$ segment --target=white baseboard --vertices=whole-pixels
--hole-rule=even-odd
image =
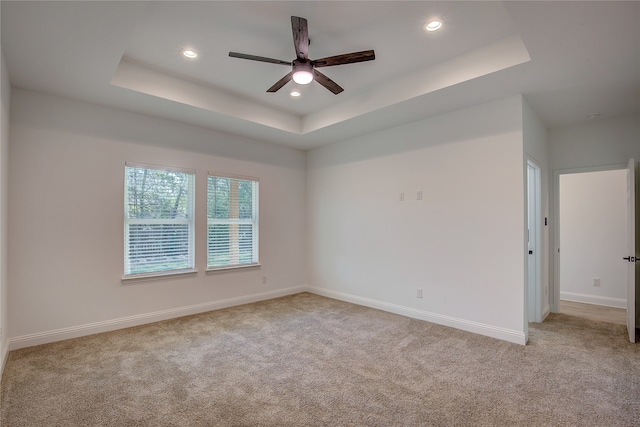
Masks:
[[[584,303],[627,309],[627,299],[616,298],[601,296],[586,294],[570,292],[560,291],[560,299],[563,300]]]
[[[307,289],[308,292],[335,299],[385,311],[458,329],[506,341],[518,344],[525,345],[527,340],[524,332],[484,324],[467,320],[416,309],[345,293],[317,287],[309,286]]]
[[[526,345],[526,338],[524,332],[503,328],[421,310],[350,294],[311,286],[301,285],[293,287],[193,305],[115,319],[10,338],[4,347],[1,364],[3,369],[9,351],[49,343],[151,323],[159,321],[271,299],[303,292],[308,292],[347,302],[369,307],[458,329],[522,345]]]
[[[164,310],[121,318],[70,327],[10,338],[7,347],[3,349],[6,354],[9,350],[13,350],[74,338],[131,327],[164,320],[186,316],[245,304],[262,301],[307,291],[307,286],[299,286],[248,295],[216,301]]]

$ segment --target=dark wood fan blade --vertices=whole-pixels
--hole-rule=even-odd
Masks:
[[[308,59],[308,49],[309,45],[308,30],[308,24],[306,19],[294,16],[291,16],[292,29],[294,45],[296,52],[297,59],[303,62]]]
[[[360,62],[374,60],[375,58],[375,54],[373,50],[368,50],[366,51],[356,52],[333,56],[319,59],[312,61],[313,67],[322,67],[340,65]]]
[[[229,52],[229,56],[232,57],[237,58],[257,61],[278,64],[291,66],[293,63],[275,59],[258,56],[233,52]]]
[[[314,69],[313,72],[315,80],[320,84],[329,90],[336,95],[344,91],[344,89],[337,84],[332,80],[325,75]]]
[[[291,72],[286,75],[277,82],[271,87],[266,91],[272,93],[277,91],[281,88],[287,83],[292,80],[293,72],[292,70]]]

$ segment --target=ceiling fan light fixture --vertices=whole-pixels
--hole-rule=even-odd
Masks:
[[[313,79],[313,68],[310,62],[302,62],[294,61],[292,78],[297,84],[304,85],[309,84]]]
[[[293,74],[293,80],[297,83],[303,85],[309,84],[313,79],[313,74],[308,71],[302,70],[304,71],[298,71]]]
[[[434,19],[435,20],[430,20],[425,26],[424,28],[428,31],[431,32],[436,31],[442,27],[442,23],[440,20]]]

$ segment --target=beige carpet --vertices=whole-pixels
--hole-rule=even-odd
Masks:
[[[531,324],[529,346],[516,345],[380,311],[304,293],[288,297],[123,330],[10,352],[1,385],[1,418],[3,427],[34,426],[608,426],[640,426],[640,347],[628,343],[624,326],[553,314],[542,324]]]

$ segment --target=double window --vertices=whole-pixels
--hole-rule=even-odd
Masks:
[[[195,171],[183,169],[127,163],[125,167],[125,212],[124,226],[125,230],[124,271],[125,278],[129,278],[188,272],[193,272],[195,265]],[[207,185],[207,270],[213,270],[258,265],[258,179],[209,173]]]

